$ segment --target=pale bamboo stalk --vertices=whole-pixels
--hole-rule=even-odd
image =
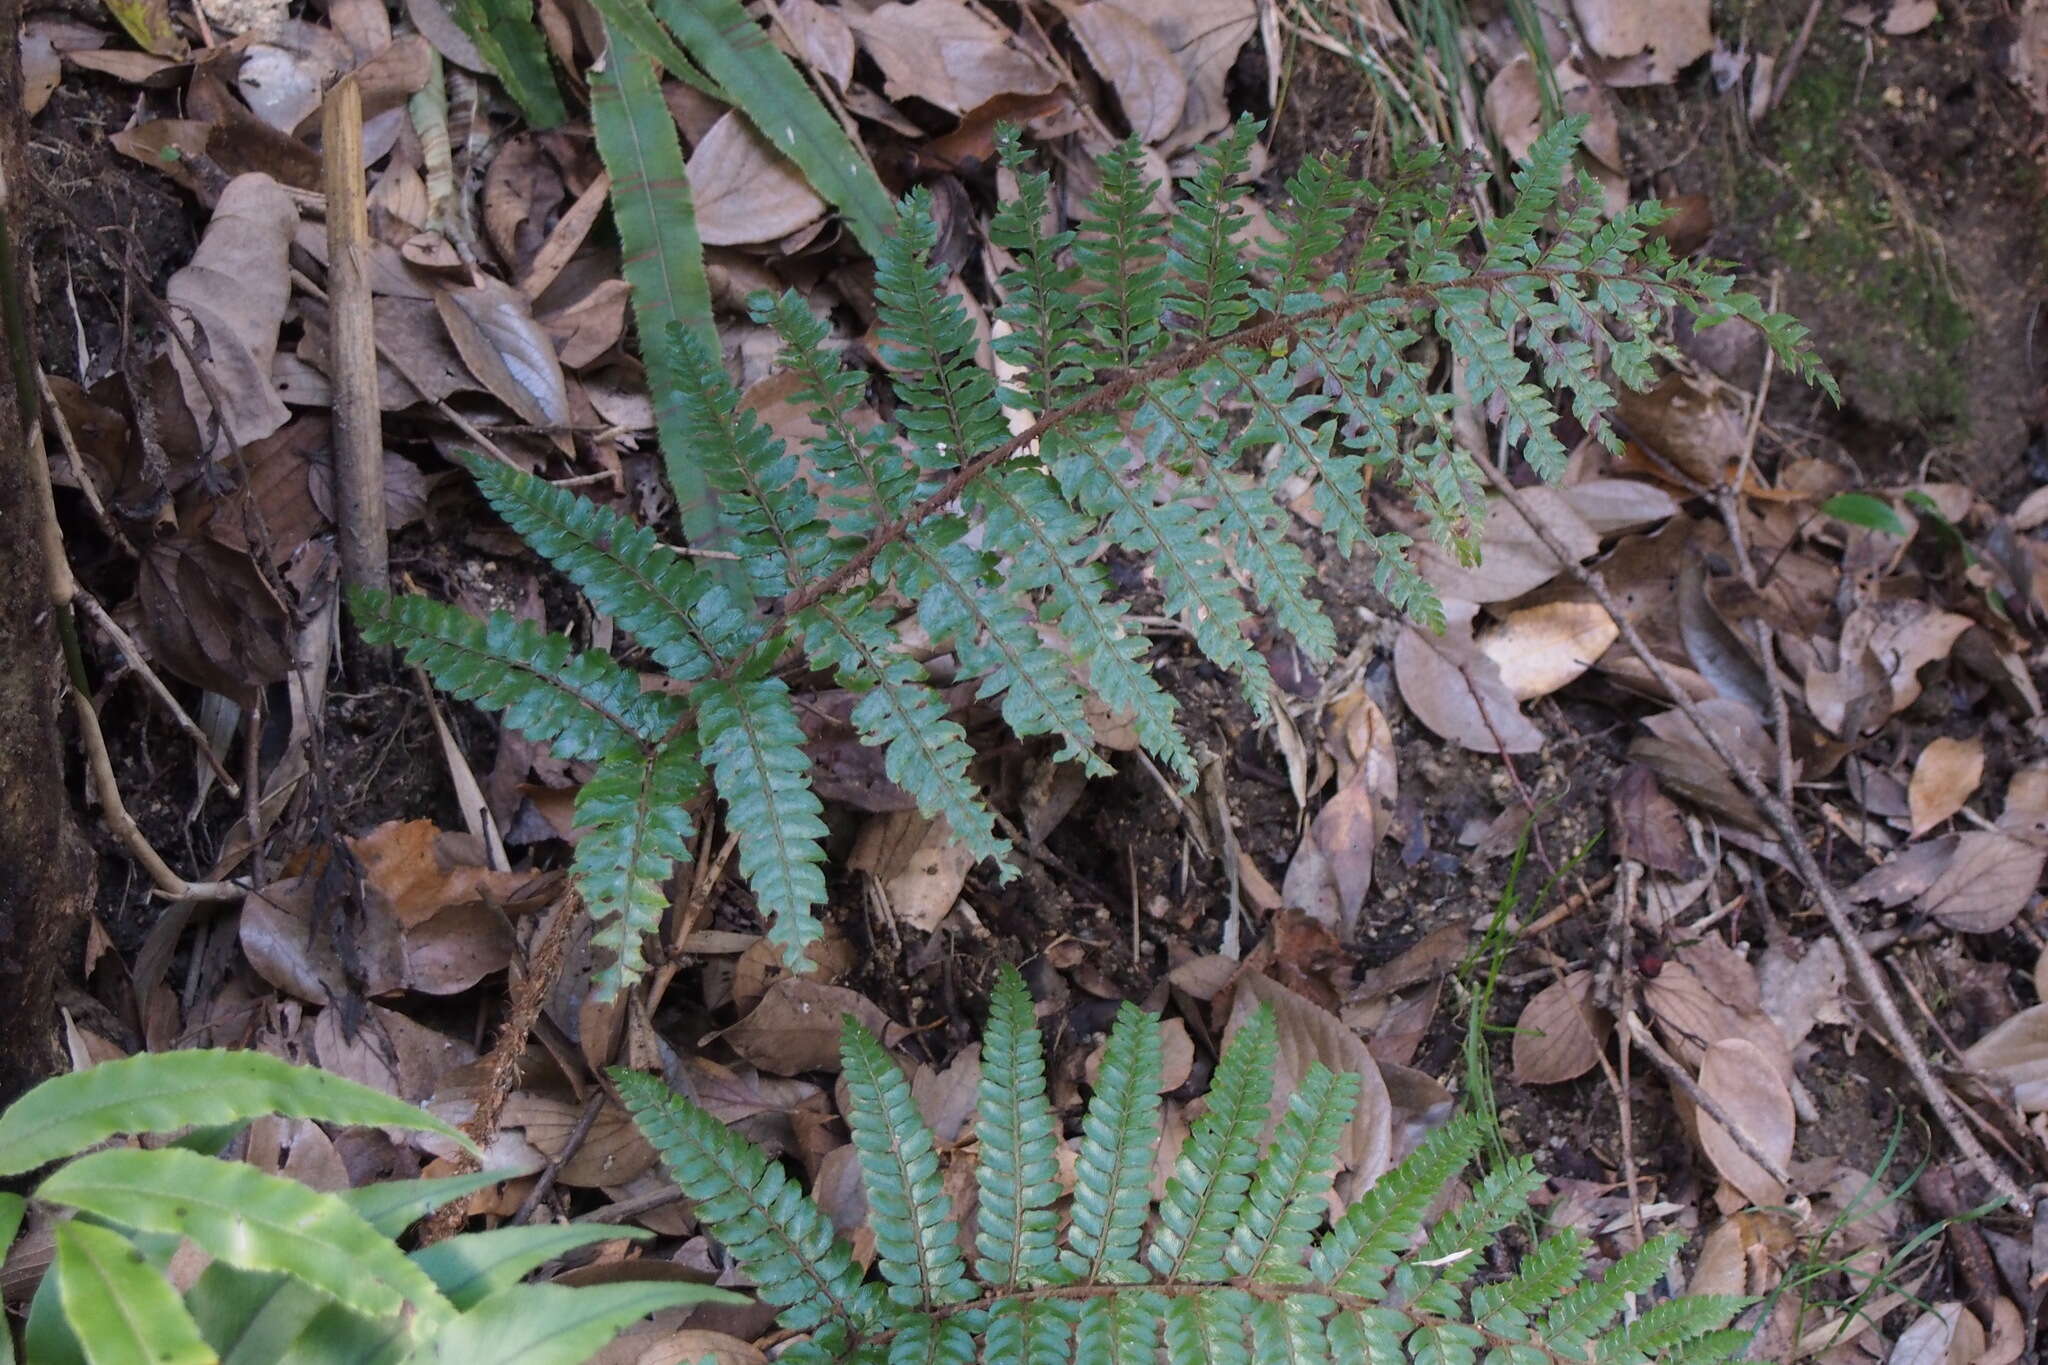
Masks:
[[[363,156],[361,95],[354,78],[343,78],[327,95],[322,121],[330,315],[334,482],[342,579],[348,587],[388,591],[389,578],[382,439],[369,260],[369,239]]]

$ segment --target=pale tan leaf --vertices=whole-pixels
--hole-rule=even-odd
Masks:
[[[1996,823],[2000,830],[2031,842],[2041,842],[2048,837],[2048,765],[2035,765],[2015,772],[2008,785],[2002,810]]]
[[[1709,0],[1572,0],[1587,43],[1598,55],[1615,60],[1618,69],[1602,73],[1609,85],[1669,84],[1681,70],[1708,53],[1713,45]]]
[[[677,1331],[646,1349],[634,1360],[634,1365],[717,1365],[766,1365],[767,1358],[757,1347],[725,1333],[686,1327]]]
[[[396,1011],[372,1004],[357,1024],[353,1037],[348,1037],[343,1009],[324,1008],[312,1025],[311,1040],[315,1058],[322,1069],[408,1102],[420,1104],[432,1096],[447,1073],[477,1061],[477,1049],[467,1041],[433,1030]]]
[[[1475,640],[1479,651],[1495,662],[1502,682],[1518,703],[1549,695],[1583,675],[1619,636],[1619,627],[1596,601],[1557,601],[1515,611]]]
[[[1975,1365],[2014,1365],[2025,1351],[2028,1343],[2027,1325],[2023,1316],[2011,1299],[2001,1295],[1993,1300],[1990,1333],[1982,1354],[1976,1358]]]
[[[1595,1067],[1612,1028],[1612,1018],[1589,1005],[1593,974],[1581,969],[1552,982],[1527,1003],[1516,1023],[1512,1049],[1514,1078],[1519,1084],[1552,1084],[1574,1079]]]
[[[1679,505],[1671,495],[1654,484],[1637,479],[1596,479],[1557,490],[1568,505],[1594,530],[1604,536],[1665,521],[1677,514]]]
[[[1566,548],[1572,562],[1582,561],[1597,552],[1601,538],[1559,490],[1539,485],[1519,492],[1515,505],[1493,498],[1488,503],[1479,564],[1466,566],[1455,552],[1430,541],[1417,546],[1414,553],[1417,566],[1444,598],[1483,603],[1511,600],[1547,583],[1571,567],[1552,552],[1531,523],[1530,517]]]
[[[1965,1050],[1963,1059],[1969,1067],[2011,1091],[2016,1105],[2025,1112],[2048,1112],[2048,1005],[2035,1005],[2009,1018]]]
[[[1732,1038],[1716,1042],[1705,1050],[1698,1079],[1701,1090],[1717,1102],[1733,1124],[1739,1127],[1754,1147],[1784,1169],[1791,1157],[1796,1121],[1792,1098],[1776,1065],[1762,1049],[1746,1039]],[[1741,1148],[1727,1130],[1703,1110],[1698,1114],[1700,1143],[1705,1154],[1723,1180],[1737,1189],[1752,1203],[1765,1206],[1783,1203],[1788,1191]]]
[[[1892,36],[1907,36],[1920,32],[1932,24],[1939,15],[1937,0],[1896,0],[1881,24],[1883,32]]]
[[[230,444],[245,446],[280,429],[291,416],[271,383],[269,371],[290,294],[288,256],[298,213],[282,186],[265,174],[248,174],[235,178],[222,191],[212,219],[190,263],[175,273],[165,286],[165,297],[224,405],[219,413],[181,346],[173,345],[169,353],[186,402],[213,457],[224,456]]]
[[[1274,1080],[1275,1098],[1294,1094],[1312,1063],[1359,1076],[1362,1083],[1354,1115],[1339,1149],[1339,1193],[1351,1198],[1371,1185],[1387,1168],[1391,1159],[1391,1100],[1374,1057],[1361,1039],[1328,1010],[1262,976],[1248,972],[1239,980],[1225,1042],[1261,1002],[1273,1007],[1278,1047]],[[1260,1143],[1269,1139],[1284,1108],[1284,1099],[1277,1100]]]
[[[1056,87],[1059,78],[1036,59],[1012,44],[1011,35],[958,0],[914,0],[908,4],[887,4],[865,12],[847,6],[841,12],[884,75],[884,92],[892,99],[917,97],[955,114],[964,114],[1003,94],[1043,94]]]
[[[853,990],[798,977],[784,977],[769,985],[755,1009],[721,1035],[738,1054],[763,1071],[786,1076],[811,1071],[837,1072],[840,1068],[839,1046],[843,1017],[850,1013],[879,1038],[884,1037],[890,1021],[870,999]]]
[[[694,148],[686,164],[701,240],[709,246],[775,241],[817,220],[825,212],[825,203],[794,166],[781,156],[737,110],[723,115]]]
[[[1257,0],[1113,0],[1118,5],[1148,26],[1175,59],[1186,81],[1186,98],[1179,124],[1160,146],[1167,153],[1198,143],[1226,125],[1231,117],[1224,86],[1239,53],[1258,28]]]
[[[529,301],[517,289],[495,278],[478,274],[475,283],[458,289],[440,289],[434,296],[435,309],[465,366],[480,384],[526,422],[539,426],[567,424],[571,420],[564,374],[552,340],[533,318]]]
[[[1446,600],[1447,625],[1442,635],[1403,625],[1395,643],[1395,675],[1403,699],[1419,720],[1435,734],[1478,753],[1533,753],[1542,747],[1543,736],[1521,712],[1500,678],[1496,664],[1473,645],[1470,633],[1474,604]]]
[[[805,64],[828,77],[843,91],[851,81],[855,52],[853,35],[845,20],[836,9],[830,9],[812,0],[780,0],[779,9],[780,18],[791,34]]]
[[[1974,736],[1961,739],[1942,737],[1929,742],[1916,761],[1908,787],[1911,833],[1917,837],[1958,813],[1981,782],[1984,768],[1984,750],[1981,738]]]
[[[952,909],[977,858],[955,837],[945,817],[927,817],[914,810],[884,813],[871,817],[862,829],[850,860],[850,867],[871,874],[884,896],[889,912],[906,925],[926,934],[934,931]]]
[[[1922,1314],[1901,1333],[1889,1358],[1889,1365],[1979,1365],[1985,1344],[1983,1329],[1974,1314],[1962,1303],[1952,1301],[1937,1304]]]
[[[1288,867],[1279,892],[1284,904],[1298,907],[1316,919],[1349,935],[1371,884],[1373,855],[1382,834],[1373,796],[1360,786],[1340,788],[1316,815]]]
[[[556,1179],[563,1185],[586,1188],[624,1184],[654,1167],[659,1158],[624,1108],[606,1098],[589,1127],[582,1145],[559,1166]],[[563,1158],[570,1138],[583,1119],[585,1103],[520,1091],[509,1097],[500,1116],[501,1127],[523,1130],[526,1141],[551,1159]]]
[[[1179,124],[1187,100],[1187,82],[1174,56],[1150,27],[1113,0],[1092,0],[1069,13],[1068,24],[1094,68],[1113,86],[1131,130],[1144,142],[1153,143],[1168,137]]]
[[[1972,830],[1960,836],[1954,858],[1920,897],[1919,906],[1949,928],[1968,933],[1991,933],[2006,927],[2025,909],[2040,883],[2048,852],[2004,833]]]

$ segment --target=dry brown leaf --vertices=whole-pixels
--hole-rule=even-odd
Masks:
[[[1727,482],[1738,465],[1747,442],[1744,416],[1732,403],[1675,371],[1649,391],[1637,392],[1624,386],[1617,391],[1617,413],[1632,437],[1664,459],[1690,481],[1711,488]]]
[[[1950,835],[1913,844],[1865,874],[1844,891],[1851,901],[1874,902],[1886,908],[1894,908],[1925,894],[1955,858],[1960,836]]]
[[[1803,945],[1803,954],[1793,957],[1792,948],[1801,946],[1797,940],[1767,948],[1757,961],[1756,969],[1761,1007],[1776,1024],[1788,1047],[1796,1049],[1817,1023],[1846,1024],[1850,1021],[1843,1003],[1843,989],[1848,971],[1836,940],[1824,936]]]
[[[1239,53],[1258,28],[1258,12],[1255,0],[1113,0],[1118,5],[1148,26],[1176,61],[1186,82],[1185,102],[1179,124],[1159,146],[1166,154],[1198,143],[1224,127],[1231,117],[1224,86]]]
[[[1984,748],[1980,736],[1959,739],[1942,737],[1929,742],[1916,761],[1908,788],[1912,835],[1917,837],[1958,813],[1981,782],[1984,768]]]
[[[701,239],[706,245],[733,245],[766,242],[782,238],[821,218],[826,206],[801,173],[767,142],[740,112],[731,110],[718,120],[693,150],[686,165]]]
[[[1273,1007],[1278,1047],[1274,1080],[1275,1097],[1289,1096],[1297,1090],[1310,1065],[1319,1062],[1335,1072],[1355,1074],[1362,1080],[1357,1105],[1339,1150],[1339,1194],[1350,1199],[1377,1180],[1391,1161],[1391,1101],[1375,1060],[1363,1042],[1332,1013],[1267,978],[1249,972],[1240,978],[1224,1043],[1260,1003]],[[1279,1121],[1284,1102],[1277,1103],[1259,1142],[1262,1148]]]
[[[1613,66],[1600,73],[1609,86],[1669,84],[1683,68],[1707,54],[1713,47],[1710,0],[1572,0],[1585,39],[1595,53],[1612,60]]]
[[[288,255],[298,214],[284,188],[266,174],[239,175],[222,190],[212,218],[190,263],[175,273],[165,286],[165,297],[225,407],[219,413],[179,345],[169,353],[185,399],[211,455],[223,458],[231,445],[246,445],[283,427],[291,414],[276,394],[269,371],[290,294]]]
[[[1429,540],[1415,547],[1416,565],[1445,598],[1482,603],[1511,600],[1551,581],[1571,566],[1554,555],[1523,514],[1525,508],[1566,549],[1574,562],[1588,558],[1598,550],[1600,537],[1558,489],[1541,486],[1521,490],[1514,505],[1495,498],[1488,502],[1479,564],[1466,566],[1455,553]]]
[[[1932,24],[1939,15],[1937,0],[1896,0],[1881,24],[1883,33],[1893,36],[1906,36],[1920,32]]]
[[[1968,933],[1991,933],[2006,927],[2025,909],[2040,884],[2048,851],[2006,834],[1992,831],[1971,831],[1960,835],[1953,859],[1920,897],[1919,906],[1949,928]]]
[[[847,7],[841,12],[884,75],[884,92],[892,99],[919,98],[955,114],[963,114],[1002,94],[1042,94],[1055,88],[1059,78],[1035,58],[1011,45],[1011,35],[958,0],[914,0],[908,4],[888,4],[867,12]]]
[[[872,816],[863,827],[850,859],[851,868],[869,873],[881,889],[889,912],[905,925],[924,933],[932,933],[953,909],[976,858],[953,834],[945,817],[929,818],[915,811],[900,811]]]
[[[1473,645],[1469,628],[1476,609],[1472,603],[1445,600],[1447,624],[1442,635],[1403,625],[1395,642],[1395,674],[1404,701],[1420,721],[1435,734],[1476,752],[1518,754],[1540,750],[1544,737],[1520,711],[1501,680],[1496,664]]]
[[[465,366],[478,382],[524,421],[537,426],[564,425],[571,421],[565,378],[552,340],[534,319],[527,299],[517,289],[493,277],[476,275],[476,283],[457,289],[439,289],[434,296],[435,308]]]
[[[1157,143],[1172,134],[1182,118],[1187,98],[1187,82],[1173,54],[1149,26],[1113,0],[1093,0],[1069,12],[1068,23],[1093,67],[1113,86],[1131,131],[1146,143]]]
[[[1298,906],[1325,924],[1351,932],[1371,883],[1373,856],[1398,798],[1398,775],[1392,731],[1382,710],[1360,688],[1336,700],[1330,707],[1330,733],[1326,744],[1335,767],[1338,790],[1317,815],[1283,878],[1281,902]]]
[[[911,1077],[911,1093],[921,1115],[937,1140],[944,1145],[958,1142],[965,1136],[977,1112],[978,1092],[982,1073],[980,1044],[970,1044],[961,1051],[945,1069],[936,1071],[922,1063],[916,1066]]]
[[[1950,1301],[1935,1305],[1921,1315],[1901,1333],[1889,1357],[1889,1365],[1979,1365],[1984,1355],[1985,1339],[1982,1324],[1963,1303]]]
[[[2015,771],[2008,785],[2002,810],[1996,824],[2000,830],[2031,842],[2041,842],[2048,837],[2048,765],[2037,765]]]
[[[411,989],[434,995],[448,995],[467,990],[486,976],[507,968],[517,948],[517,938],[503,910],[482,901],[472,901],[451,905],[422,922],[408,927],[403,933],[406,985]]]
[[[1665,521],[1678,514],[1678,504],[1668,492],[1654,484],[1636,479],[1607,478],[1590,480],[1558,489],[1566,503],[1594,530],[1603,537]]]
[[[62,60],[49,34],[38,30],[32,20],[21,28],[19,45],[22,79],[23,102],[26,115],[31,118],[41,112],[60,83],[62,72]]]
[[[1517,610],[1475,639],[1479,651],[1495,662],[1504,685],[1519,703],[1551,694],[1583,675],[1619,637],[1619,627],[1598,602],[1566,600]]]
[[[767,1358],[760,1349],[740,1339],[721,1332],[686,1327],[669,1335],[656,1344],[648,1347],[634,1360],[633,1365],[713,1365],[766,1365]]]
[[[1630,763],[1613,783],[1609,801],[1618,856],[1640,862],[1647,868],[1687,880],[1702,873],[1702,861],[1692,848],[1681,813],[1675,802],[1658,787],[1653,771],[1641,765]]]
[[[2006,1020],[1964,1051],[1963,1060],[1970,1068],[2011,1091],[2014,1103],[2024,1112],[2048,1112],[2048,1005],[2035,1005]]]
[[[249,557],[206,538],[176,534],[157,539],[144,555],[137,589],[143,612],[142,633],[158,663],[185,680],[230,697],[245,697],[253,688],[282,680],[293,671],[289,613]]]
[[[344,1010],[337,1008],[323,1009],[314,1022],[311,1037],[315,1058],[322,1069],[414,1104],[429,1100],[447,1073],[477,1061],[477,1051],[469,1042],[433,1030],[396,1011],[371,1004],[352,1039],[345,1036]]]
[[[629,1111],[605,1098],[580,1147],[559,1166],[556,1178],[561,1184],[580,1188],[621,1185],[655,1167],[658,1155],[641,1134]],[[523,1091],[509,1096],[499,1119],[503,1128],[523,1130],[527,1142],[552,1160],[563,1156],[570,1137],[584,1116],[584,1102]]]
[[[1526,1004],[1516,1023],[1512,1050],[1515,1081],[1521,1084],[1552,1084],[1571,1080],[1594,1068],[1612,1030],[1612,1019],[1605,1012],[1593,1010],[1588,1001],[1593,983],[1591,971],[1579,970],[1551,983]]]
[[[842,91],[850,84],[856,52],[852,32],[838,10],[826,7],[813,0],[779,0],[779,17],[789,32],[805,65],[828,76]]]
[[[2018,1308],[2009,1298],[2002,1295],[1993,1300],[1989,1340],[1985,1343],[1982,1355],[1976,1359],[1975,1365],[2014,1365],[2026,1351],[2029,1340],[2028,1324]]]
[[[752,1012],[720,1035],[741,1056],[763,1071],[786,1076],[812,1071],[837,1072],[840,1068],[839,1045],[844,1015],[852,1014],[878,1038],[885,1038],[890,1020],[870,999],[853,990],[798,977],[784,977],[770,984]]]
[[[1703,1093],[1713,1098],[1754,1147],[1774,1160],[1781,1171],[1791,1159],[1796,1120],[1792,1098],[1776,1063],[1749,1039],[1728,1037],[1706,1048],[1697,1080]],[[1706,1156],[1721,1177],[1753,1204],[1768,1206],[1784,1203],[1787,1193],[1783,1185],[1766,1173],[1716,1120],[1702,1109],[1698,1114],[1700,1144]]]
[[[531,873],[499,872],[484,866],[482,850],[470,835],[445,831],[429,819],[387,821],[362,836],[349,839],[350,848],[360,863],[364,879],[386,897],[391,910],[407,928],[423,923],[451,905],[484,898],[500,905],[511,900],[534,879]]]
[[[354,949],[361,980],[350,983],[330,931],[342,912],[339,886],[326,889],[331,902],[320,907],[314,878],[296,877],[271,882],[262,892],[250,892],[240,913],[239,934],[244,954],[260,976],[278,989],[309,1003],[320,1005],[358,993],[379,996],[402,989],[404,982],[403,953],[398,924],[387,914],[368,913],[356,931]]]

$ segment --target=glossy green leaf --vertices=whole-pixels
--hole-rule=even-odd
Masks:
[[[65,1314],[91,1365],[211,1365],[216,1359],[173,1287],[126,1238],[113,1230],[73,1219],[60,1224],[55,1231],[56,1262],[60,1276],[60,1292]]]
[[[653,1235],[644,1229],[593,1223],[566,1223],[504,1227],[450,1237],[413,1252],[410,1258],[428,1274],[458,1309],[468,1310],[486,1298],[517,1283],[521,1277],[542,1264],[581,1247],[619,1239],[643,1240]]]
[[[552,1285],[516,1286],[488,1298],[448,1323],[404,1359],[406,1365],[579,1365],[628,1326],[651,1313],[696,1303],[742,1304],[746,1300],[728,1291],[687,1283],[641,1281],[596,1285],[574,1289]]]
[[[1819,510],[1825,515],[1847,524],[1900,537],[1909,535],[1908,527],[1888,501],[1871,494],[1860,492],[1845,492],[1831,497],[1822,503]]]
[[[395,1238],[430,1212],[467,1195],[510,1179],[517,1173],[502,1171],[478,1171],[455,1176],[383,1181],[339,1192],[335,1195],[382,1236]]]
[[[18,1174],[96,1145],[115,1135],[163,1132],[192,1126],[232,1123],[267,1114],[346,1124],[381,1125],[435,1132],[470,1146],[459,1130],[423,1110],[327,1072],[293,1065],[256,1051],[193,1050],[129,1057],[42,1082],[0,1116],[0,1175]]]
[[[531,0],[451,0],[450,9],[481,55],[520,106],[530,124],[537,129],[553,128],[568,116],[555,82],[546,44],[536,22]]]
[[[296,1276],[344,1306],[372,1316],[392,1315],[408,1302],[429,1319],[454,1311],[429,1278],[342,1200],[241,1163],[223,1162],[176,1150],[109,1149],[76,1159],[45,1180],[36,1191],[37,1199],[83,1210],[144,1231],[183,1235],[218,1260],[246,1269],[282,1271]]]

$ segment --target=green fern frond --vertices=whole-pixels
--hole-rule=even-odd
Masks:
[[[586,498],[485,457],[467,454],[460,457],[493,507],[524,540],[577,585],[595,608],[625,627],[674,678],[691,681],[738,657],[760,637],[760,629],[722,584],[660,542],[649,530]]]
[[[1456,1119],[1430,1134],[1401,1165],[1386,1173],[1339,1219],[1310,1255],[1311,1279],[1348,1294],[1376,1299],[1382,1293],[1385,1277],[1420,1232],[1430,1202],[1477,1154],[1483,1139],[1482,1128],[1473,1118]]]
[[[1269,1114],[1278,1035],[1271,1007],[1261,1006],[1237,1030],[1219,1061],[1204,1113],[1193,1125],[1159,1205],[1160,1221],[1147,1255],[1148,1262],[1166,1281],[1226,1279],[1225,1257],[1259,1161],[1259,1141]]]
[[[896,234],[877,255],[875,285],[881,358],[891,371],[901,407],[897,418],[924,468],[936,469],[958,464],[970,454],[998,443],[1009,434],[996,395],[995,375],[975,362],[975,332],[959,299],[946,290],[948,271],[930,260],[937,239],[930,192],[920,187],[902,202]]]
[[[903,1306],[932,1308],[973,1297],[948,1200],[941,1183],[933,1138],[913,1099],[907,1078],[870,1033],[849,1015],[842,1031],[841,1055],[850,1102],[847,1117],[862,1170],[881,1274],[890,1282],[890,1297]]]
[[[1151,1157],[1159,1139],[1161,1047],[1158,1022],[1127,1002],[1120,1007],[1104,1049],[1096,1089],[1085,1114],[1076,1164],[1073,1214],[1068,1248],[1060,1257],[1066,1269],[1081,1280],[1127,1282],[1143,1277],[1135,1260],[1150,1204]]]
[[[689,861],[693,828],[687,807],[704,787],[705,774],[688,735],[664,744],[650,761],[638,747],[625,747],[608,756],[577,794],[574,819],[585,831],[576,848],[574,870],[586,904],[599,926],[592,943],[612,956],[593,984],[599,998],[609,1000],[646,968],[641,942],[646,934],[657,932],[670,902],[663,885],[678,863]]]
[[[1003,1299],[990,1311],[984,1358],[989,1361],[1013,1362],[1017,1365],[1072,1365],[1075,1360],[1073,1337],[1080,1305],[1065,1301]]]
[[[1204,1365],[1251,1365],[1245,1331],[1254,1300],[1244,1292],[1232,1289],[1215,1289],[1168,1301],[1163,1337],[1169,1361],[1200,1362]]]
[[[1093,370],[1130,368],[1153,356],[1167,341],[1163,321],[1166,293],[1166,219],[1152,205],[1159,184],[1145,175],[1144,150],[1135,134],[1097,161],[1101,184],[1086,204],[1087,217],[1071,248],[1082,278],[1097,291],[1085,298],[1082,311],[1089,333],[1083,348],[1086,364]]]
[[[1164,306],[1186,318],[1193,335],[1200,338],[1222,336],[1238,328],[1251,316],[1250,264],[1234,237],[1243,220],[1237,201],[1244,196],[1243,178],[1249,173],[1249,151],[1263,125],[1247,115],[1240,118],[1225,136],[1206,145],[1199,154],[1195,173],[1187,183],[1187,194],[1173,220],[1168,257],[1168,294]]]
[[[1071,398],[1088,380],[1081,297],[1075,290],[1081,271],[1063,259],[1077,236],[1071,229],[1050,232],[1045,225],[1052,214],[1050,175],[1027,167],[1029,156],[1015,127],[1005,125],[997,136],[1002,165],[1017,177],[1018,195],[1000,204],[989,225],[990,241],[1011,253],[1017,267],[1000,278],[1003,300],[995,316],[1009,331],[993,339],[994,354],[1023,373],[1014,399],[1035,413],[1049,412]]]
[[[1027,987],[1015,969],[1005,964],[999,970],[983,1040],[977,1108],[980,1144],[975,1176],[979,1193],[975,1272],[983,1282],[999,1289],[1045,1282],[1057,1268],[1055,1203],[1058,1197],[1058,1126],[1047,1098],[1043,1049]],[[1046,1325],[1019,1323],[1016,1329],[1028,1337]]]
[[[1681,1239],[1669,1233],[1651,1239],[1615,1262],[1598,1281],[1581,1284],[1548,1308],[1542,1331],[1543,1338],[1564,1347],[1583,1347],[1603,1335],[1631,1297],[1649,1289],[1666,1271]]]
[[[1300,1260],[1308,1252],[1313,1232],[1325,1215],[1323,1200],[1334,1182],[1337,1145],[1353,1114],[1360,1082],[1356,1075],[1334,1073],[1319,1063],[1310,1066],[1279,1124],[1254,1181],[1227,1257],[1234,1272],[1250,1280],[1299,1281],[1307,1277]]]
[[[804,737],[785,684],[778,678],[705,684],[694,694],[702,756],[727,807],[727,826],[739,836],[737,852],[740,866],[764,914],[774,917],[768,932],[791,963],[801,962],[804,949],[824,932],[810,910],[825,900],[822,806],[809,784]]]
[[[1156,1365],[1161,1326],[1168,1300],[1156,1293],[1132,1292],[1085,1300],[1078,1315],[1073,1361],[1104,1365]]]
[[[855,1332],[876,1320],[881,1297],[863,1281],[848,1247],[833,1232],[829,1219],[757,1148],[653,1077],[616,1067],[610,1073],[629,1111],[678,1184],[692,1195],[695,1216],[718,1238],[754,1281],[760,1298],[781,1308],[783,1322],[798,1331],[833,1323]]]
[[[364,637],[372,643],[398,646],[443,689],[460,698],[504,713],[507,724],[533,738],[550,744],[558,758],[598,760],[630,741],[653,742],[665,735],[681,713],[671,698],[641,691],[635,678],[605,654],[577,651],[571,641],[501,611],[482,621],[458,609],[424,597],[352,592],[351,602]]]

